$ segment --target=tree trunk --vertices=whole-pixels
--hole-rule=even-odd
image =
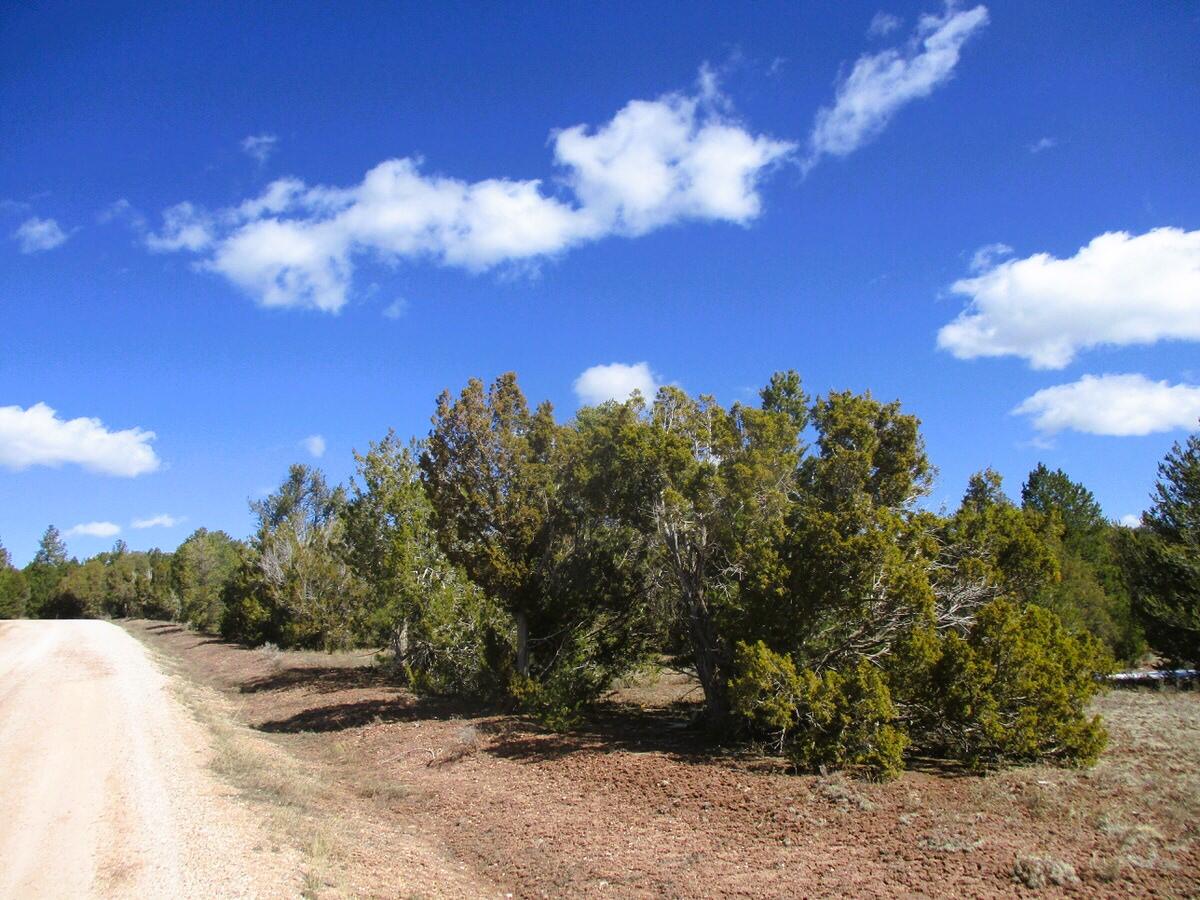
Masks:
[[[712,622],[702,598],[694,596],[687,598],[689,614],[688,628],[697,675],[705,695],[705,723],[709,730],[718,733],[728,729],[730,713],[726,682],[725,661]]]
[[[517,673],[522,676],[527,676],[529,671],[528,642],[528,618],[526,613],[523,609],[516,612],[515,616],[517,628]]]

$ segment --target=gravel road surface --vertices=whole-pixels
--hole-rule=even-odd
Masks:
[[[298,896],[294,858],[271,840],[239,798],[210,771],[211,737],[169,690],[170,680],[141,643],[113,624],[100,621],[0,621],[0,897],[136,897],[140,898]]]

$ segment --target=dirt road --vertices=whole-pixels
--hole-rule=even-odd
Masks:
[[[265,897],[298,895],[295,861],[268,837],[236,796],[208,771],[211,738],[168,689],[169,679],[139,642],[116,626],[102,621],[0,621],[0,897]]]

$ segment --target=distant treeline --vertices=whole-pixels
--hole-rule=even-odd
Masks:
[[[866,393],[835,392],[812,401],[794,371],[773,375],[756,405],[722,405],[666,386],[653,398],[581,408],[570,422],[558,423],[548,402],[531,409],[512,374],[439,396],[428,436],[408,445],[390,433],[357,459],[357,474],[347,486],[330,486],[320,471],[296,464],[275,493],[251,505],[258,525],[247,541],[199,528],[173,552],[131,552],[123,543],[83,562],[72,560],[53,526],[25,570],[0,565],[0,616],[142,616],[175,620],[246,643],[312,648],[387,647],[399,674],[419,690],[491,700],[527,711],[553,727],[569,727],[617,678],[669,658],[694,670],[704,692],[703,723],[718,733],[763,741],[804,769],[826,766],[886,777],[916,751],[981,765],[1027,760],[1087,763],[1101,751],[1105,731],[1084,709],[1114,661],[1133,662],[1150,649],[1169,661],[1194,662],[1200,654],[1200,436],[1194,435],[1164,458],[1150,508],[1136,530],[1107,522],[1092,494],[1061,471],[1038,465],[1011,500],[991,469],[971,477],[959,508],[947,516],[920,507],[933,475],[915,417]]]

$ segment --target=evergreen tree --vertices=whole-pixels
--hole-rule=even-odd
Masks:
[[[516,629],[516,673],[524,677],[530,673],[530,620],[543,596],[542,580],[551,539],[551,507],[554,488],[553,461],[559,430],[548,401],[531,411],[513,373],[505,373],[486,392],[481,381],[472,378],[456,400],[447,390],[440,396],[420,462],[442,548],[449,558],[513,617]]]
[[[347,561],[344,520],[345,491],[340,487],[329,488],[322,471],[294,463],[278,491],[250,505],[258,520],[258,530],[243,560],[243,571],[228,584],[222,633],[252,643],[271,641],[283,646],[299,646],[332,650],[354,644],[360,625],[362,590]]]
[[[28,614],[32,617],[44,617],[53,615],[51,608],[58,586],[70,567],[66,546],[57,528],[51,524],[43,534],[33,560],[26,566],[24,572],[29,588]]]
[[[169,587],[174,593],[174,599],[164,598],[164,602],[178,606],[178,614],[181,620],[203,631],[214,632],[219,628],[224,611],[223,597],[226,586],[242,561],[240,544],[224,532],[199,528],[179,545],[170,561]]]
[[[1200,662],[1200,434],[1192,434],[1182,446],[1177,441],[1160,464],[1151,507],[1143,516],[1143,528],[1126,533],[1122,545],[1127,574],[1134,594],[1136,610],[1151,646],[1169,658],[1177,661]]]
[[[12,565],[11,556],[6,548],[0,542],[0,619],[20,618],[26,615],[29,593],[28,585],[24,574]]]
[[[1022,503],[1024,511],[1054,525],[1059,537],[1049,543],[1057,558],[1061,578],[1046,586],[1036,597],[1037,602],[1058,614],[1068,627],[1086,630],[1105,644],[1116,658],[1133,662],[1145,650],[1144,640],[1132,608],[1131,599],[1116,552],[1114,526],[1105,519],[1098,502],[1086,487],[1074,481],[1062,469],[1052,470],[1040,462],[1022,487]]]

